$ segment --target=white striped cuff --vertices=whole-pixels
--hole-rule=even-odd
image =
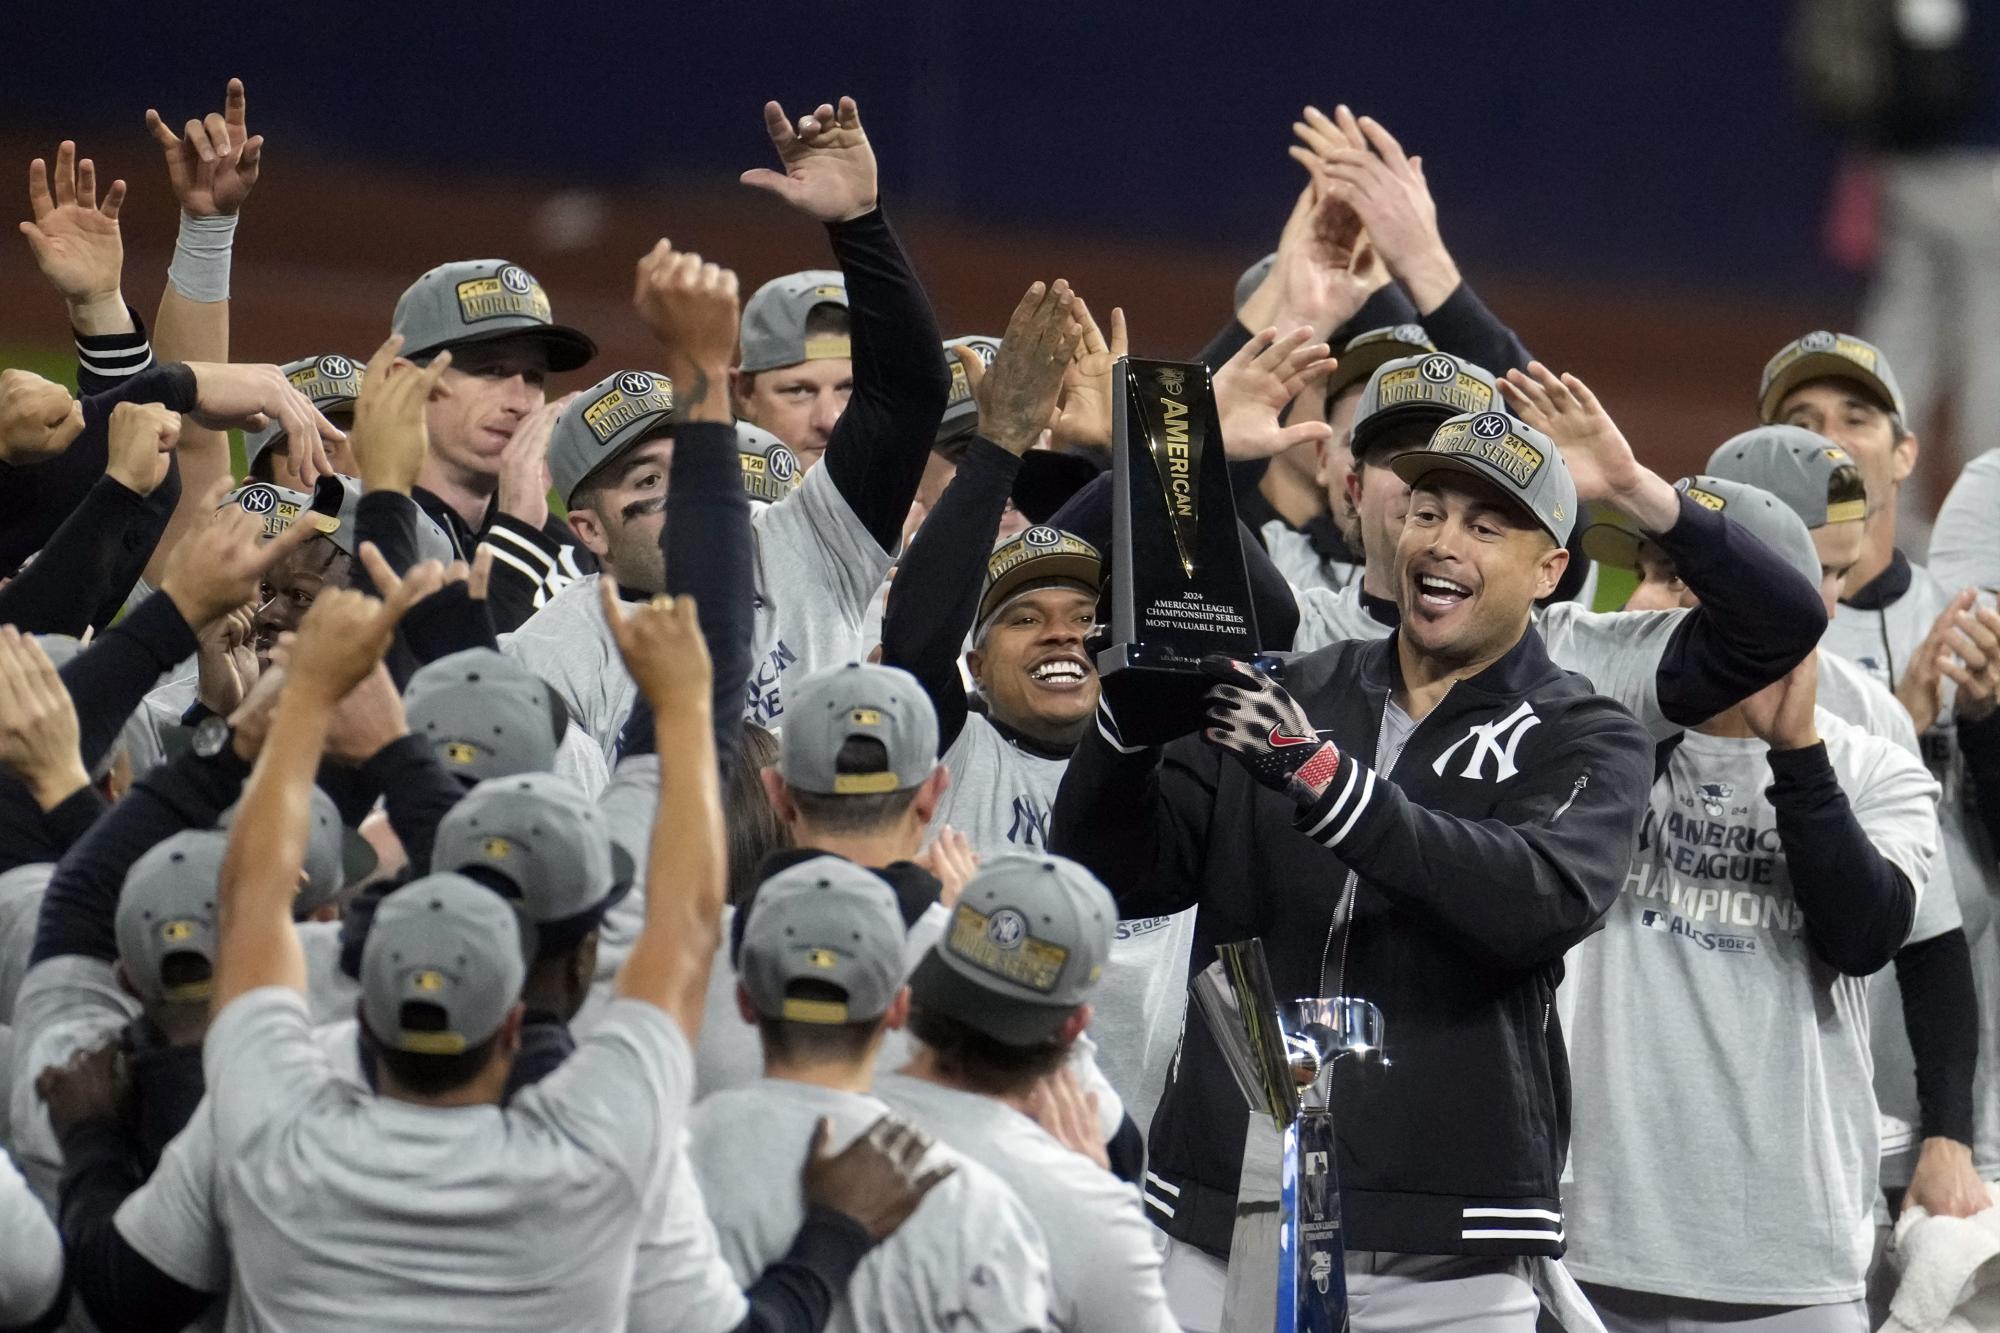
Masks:
[[[90,373],[101,378],[116,379],[128,377],[150,367],[154,361],[150,341],[145,341],[133,346],[91,349],[78,340],[76,346],[77,356],[82,367]]]
[[[1463,1227],[1460,1239],[1468,1241],[1548,1241],[1560,1244],[1566,1239],[1561,1213],[1537,1208],[1469,1207],[1462,1210]]]
[[[1101,737],[1118,753],[1132,755],[1143,753],[1146,747],[1125,745],[1120,737],[1115,721],[1101,697],[1096,712],[1096,726]]]
[[[1321,811],[1316,807],[1302,818],[1313,821],[1302,826],[1302,832],[1327,847],[1338,847],[1355,825],[1372,800],[1376,778],[1371,769],[1350,758],[1345,765],[1348,771],[1332,801]]]

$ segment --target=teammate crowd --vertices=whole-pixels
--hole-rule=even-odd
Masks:
[[[1582,380],[1546,369],[1471,289],[1442,242],[1422,163],[1372,118],[1305,109],[1289,150],[1306,177],[1272,256],[1248,272],[1202,361],[1210,370],[1260,637],[1257,662],[1210,658],[1206,726],[1166,745],[1129,744],[1096,675],[1111,623],[1113,366],[1129,347],[1124,314],[1052,277],[982,334],[945,339],[879,198],[875,157],[853,100],[764,116],[778,163],[743,179],[824,228],[833,268],[776,276],[743,299],[735,272],[662,240],[636,263],[632,309],[659,347],[651,365],[612,368],[518,263],[445,257],[403,292],[373,353],[327,347],[300,314],[283,366],[229,361],[230,256],[263,153],[235,81],[222,110],[174,129],[148,111],[182,220],[151,330],[122,294],[121,202],[72,144],[30,166],[27,242],[75,328],[79,392],[11,366],[0,384],[0,1329],[1236,1330],[1273,1327],[1281,1158],[1185,995],[1220,943],[1261,937],[1280,996],[1363,996],[1384,1013],[1390,1063],[1331,1073],[1354,1328],[1812,1333],[1930,1328],[1970,1218],[2000,1219],[2000,863],[2000,451],[1966,465],[1919,566],[1897,549],[1898,496],[1919,451],[1887,356],[1855,335],[1811,331],[1742,373],[1742,431],[1678,482],[1650,470]],[[1624,610],[1591,611],[1601,568],[1637,576]],[[587,368],[601,379],[552,399],[545,378]]]

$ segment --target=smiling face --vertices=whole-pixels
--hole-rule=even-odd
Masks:
[[[1052,748],[1070,747],[1080,740],[1098,699],[1098,675],[1082,644],[1095,622],[1097,596],[1069,584],[1034,588],[1011,599],[994,618],[967,660],[994,719]]]
[[[795,452],[802,472],[816,465],[827,447],[834,426],[845,409],[853,388],[852,362],[844,357],[813,360],[752,374],[737,371],[737,414],[743,419],[774,434]]]
[[[260,588],[259,605],[253,620],[253,641],[260,668],[269,666],[269,653],[282,632],[295,631],[319,595],[327,589],[349,587],[354,561],[326,537],[315,537],[286,556],[265,577]]]
[[[638,443],[576,490],[567,518],[580,542],[598,558],[607,574],[626,587],[654,595],[665,591],[664,553],[660,546],[672,446],[670,438],[658,438]]]
[[[538,340],[502,339],[452,348],[452,362],[431,393],[426,419],[430,451],[424,470],[439,469],[458,485],[489,491],[497,481],[501,455],[522,420],[545,402],[544,382],[548,373],[548,352]]]
[[[31,372],[13,368],[0,370],[0,453],[20,463],[60,454],[82,431],[84,423],[82,405],[66,388]]]
[[[1890,503],[1899,485],[1910,475],[1919,453],[1916,437],[1901,432],[1898,420],[1859,383],[1848,379],[1824,378],[1807,382],[1792,390],[1780,404],[1779,421],[1815,432],[1845,450],[1853,458],[1865,488],[1868,514],[1872,515]]]
[[[1451,668],[1490,661],[1507,652],[1525,631],[1534,601],[1553,591],[1568,561],[1568,552],[1493,483],[1459,471],[1431,471],[1412,489],[1397,551],[1396,591],[1405,639],[1418,650]]]

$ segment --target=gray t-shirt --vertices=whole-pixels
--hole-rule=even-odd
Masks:
[[[1979,1003],[1979,1055],[1974,1089],[1975,1167],[1986,1178],[2000,1177],[2000,863],[1972,804],[1972,794],[1957,741],[1954,684],[1945,680],[1939,721],[1919,738],[1926,761],[1943,788],[1938,812],[1942,843],[1970,950]],[[1893,690],[1910,659],[1948,603],[1956,585],[1942,582],[1921,565],[1910,565],[1911,585],[1901,597],[1878,609],[1839,604],[1821,646],[1850,660],[1879,683]],[[1957,544],[1956,578],[1978,570]]]
[[[1045,1328],[1050,1310],[1049,1263],[1040,1228],[1021,1200],[987,1168],[939,1143],[922,1164],[926,1171],[948,1163],[956,1167],[896,1232],[862,1259],[827,1326],[845,1333],[926,1333],[1017,1333]],[[783,1255],[805,1217],[799,1178],[818,1119],[832,1119],[832,1150],[841,1150],[889,1110],[875,1097],[762,1077],[752,1084],[707,1098],[690,1115],[690,1155],[725,1257],[740,1283],[749,1284],[769,1264]]]
[[[25,1326],[49,1310],[61,1288],[64,1270],[62,1242],[53,1220],[12,1163],[5,1149],[0,1147],[0,1327]]]
[[[1298,589],[1310,588],[1337,591],[1361,579],[1362,565],[1324,560],[1306,535],[1297,531],[1281,519],[1274,518],[1265,522],[1258,531],[1271,560],[1288,582]]]
[[[870,601],[886,574],[891,560],[847,504],[826,469],[814,468],[784,501],[752,508],[754,605],[751,673],[744,718],[766,727],[782,726],[781,675],[801,675],[863,658],[874,644],[863,642]],[[501,645],[552,686],[570,707],[573,719],[610,759],[635,697],[635,687],[620,658],[598,602],[597,575],[574,581],[511,635],[504,636]]]
[[[1179,1329],[1168,1308],[1161,1273],[1162,1264],[1141,1211],[1137,1190],[1058,1143],[1031,1119],[999,1100],[900,1075],[878,1080],[876,1092],[890,1106],[967,1157],[989,1166],[1018,1196],[1043,1230],[1052,1269],[1053,1323],[1065,1333],[1167,1333]]]
[[[1161,1097],[1184,1018],[1195,908],[1174,914],[1120,921],[1102,976],[1092,994],[1092,1030],[1104,1072],[1143,1131]],[[982,858],[1046,848],[1049,818],[1068,760],[1043,757],[1012,744],[984,715],[969,712],[962,730],[941,758],[951,780],[930,827],[933,833],[946,824],[960,831]]]
[[[1569,1269],[1585,1281],[1688,1298],[1758,1304],[1823,1304],[1860,1297],[1874,1235],[1878,1135],[1871,1091],[1865,980],[1839,975],[1811,955],[1766,792],[1771,777],[1764,743],[1689,732],[1652,788],[1631,870],[1601,932],[1570,951],[1565,989],[1575,993],[1568,1043],[1573,1084],[1572,1182],[1565,1193]],[[1816,722],[1842,789],[1870,842],[1923,894],[1936,851],[1935,782],[1908,753],[1821,710]]]
[[[81,955],[62,955],[34,964],[23,980],[15,1004],[9,1085],[10,1109],[8,1123],[13,1159],[35,1194],[53,1214],[56,1207],[63,1157],[49,1120],[47,1109],[34,1087],[41,1070],[65,1062],[76,1052],[96,1046],[123,1029],[140,1012],[136,1000],[118,984],[113,963]]]
[[[215,1019],[203,1050],[217,1174],[217,1204],[229,1241],[234,1288],[232,1329],[551,1329],[599,1330],[624,1327],[639,1242],[670,1190],[692,1079],[688,1044],[664,1012],[636,1000],[618,1000],[563,1066],[505,1106],[426,1107],[373,1095],[341,1076],[309,1028],[303,996],[269,986],[240,996]]]

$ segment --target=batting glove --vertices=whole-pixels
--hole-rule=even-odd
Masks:
[[[1202,670],[1218,681],[1207,693],[1209,726],[1202,733],[1206,740],[1231,753],[1258,783],[1291,798],[1303,808],[1319,801],[1339,769],[1340,757],[1337,748],[1313,727],[1303,708],[1270,676],[1250,664],[1221,655],[1210,655],[1201,661]]]

